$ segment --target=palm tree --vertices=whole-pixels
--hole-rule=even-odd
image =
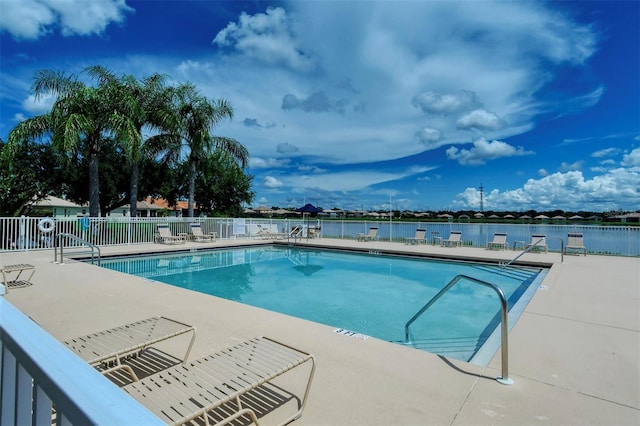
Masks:
[[[157,73],[140,81],[130,74],[117,78],[112,72],[101,66],[94,66],[84,69],[90,75],[98,80],[98,84],[107,92],[114,109],[114,118],[111,122],[113,132],[129,158],[130,172],[130,181],[129,200],[131,217],[137,217],[137,209],[139,174],[139,167],[142,156],[145,155],[145,141],[141,132],[145,126],[161,131],[171,126],[167,123],[171,113],[170,108],[172,91],[164,86],[165,76]]]
[[[53,94],[56,98],[54,105],[49,113],[24,120],[9,133],[8,144],[10,150],[19,143],[43,138],[50,135],[53,146],[70,157],[83,148],[89,160],[89,188],[90,216],[96,217],[100,215],[99,190],[99,158],[102,133],[109,127],[108,123],[112,116],[108,103],[108,99],[105,92],[99,88],[90,87],[79,81],[75,75],[51,70],[39,70],[35,75],[32,90],[37,99],[46,94]]]
[[[163,135],[153,140],[156,143],[161,141],[170,142],[168,147],[159,146],[159,150],[165,152],[165,159],[175,162],[179,161],[186,151],[189,165],[188,208],[188,217],[194,217],[195,189],[196,171],[199,163],[215,150],[220,150],[228,153],[244,168],[248,162],[249,154],[245,146],[236,140],[231,138],[211,135],[211,130],[224,118],[233,118],[233,110],[230,104],[225,100],[209,100],[198,92],[194,85],[187,83],[179,86],[174,90],[173,118],[172,123],[173,127],[170,135]]]

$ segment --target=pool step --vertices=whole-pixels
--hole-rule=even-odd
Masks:
[[[428,339],[415,339],[408,343],[401,341],[394,342],[402,345],[448,357],[464,360],[470,360],[481,347],[482,341],[475,337],[448,338]]]

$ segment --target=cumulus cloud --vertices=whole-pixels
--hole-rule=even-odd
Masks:
[[[558,172],[539,179],[529,179],[522,188],[502,191],[496,189],[485,192],[485,208],[500,210],[513,209],[519,207],[524,209],[529,208],[541,210],[547,208],[570,210],[599,210],[603,211],[618,208],[622,200],[628,205],[640,205],[640,171],[631,169],[619,168],[591,179],[585,179],[581,171],[572,171],[564,173]],[[468,188],[464,192],[458,195],[454,204],[460,207],[477,207],[477,188]]]
[[[22,107],[27,111],[35,115],[45,114],[50,111],[54,104],[56,99],[56,96],[47,93],[37,98],[33,95],[29,95],[27,99],[22,102]]]
[[[465,90],[455,94],[441,94],[430,91],[424,92],[417,95],[412,99],[412,105],[419,108],[425,113],[446,115],[476,109],[482,107],[481,103],[477,100],[475,92]]]
[[[226,28],[220,31],[213,40],[213,44],[223,47],[231,47],[242,54],[269,64],[283,64],[295,70],[302,71],[308,71],[314,68],[316,62],[301,50],[292,32],[293,26],[284,8],[277,7],[267,9],[266,13],[259,13],[252,16],[243,12],[240,16],[238,23],[229,23]]]
[[[272,176],[266,176],[264,179],[263,184],[266,188],[275,189],[275,188],[279,188],[283,186],[283,182],[276,178]]]
[[[476,109],[463,116],[457,120],[456,125],[459,129],[464,129],[469,130],[474,129],[482,131],[485,130],[501,130],[506,124],[497,114],[481,109]]]
[[[78,0],[22,0],[18,1],[3,1],[0,17],[0,30],[7,31],[18,39],[35,40],[59,28],[63,36],[77,35],[84,36],[103,33],[107,26],[113,22],[119,23],[124,21],[126,14],[133,11],[124,0],[96,0],[92,1]]]
[[[469,149],[459,149],[455,147],[451,147],[446,150],[447,159],[456,160],[463,165],[481,165],[486,163],[486,161],[506,157],[531,155],[535,152],[525,150],[521,147],[514,147],[502,141],[495,140],[489,141],[484,138],[480,138],[473,143],[473,148]]]
[[[562,162],[560,165],[560,171],[567,172],[565,171],[579,170],[583,167],[584,161],[580,160],[573,163]]]
[[[632,167],[636,167],[634,168],[640,167],[640,148],[636,148],[628,154],[625,154],[623,158],[622,164],[623,166]]]
[[[278,168],[286,167],[290,161],[289,159],[264,158],[252,156],[249,161],[250,168],[255,169]]]
[[[421,143],[422,143],[428,147],[435,148],[440,145],[437,144],[443,139],[442,132],[437,129],[429,127],[424,127],[419,130],[416,134]]]

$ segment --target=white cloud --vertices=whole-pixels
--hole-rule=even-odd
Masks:
[[[39,115],[44,114],[50,111],[54,104],[57,97],[48,93],[41,96],[36,99],[35,95],[29,95],[27,99],[22,102],[22,107],[27,111],[35,115]]]
[[[258,169],[271,168],[277,168],[284,167],[288,165],[291,159],[277,159],[272,157],[267,159],[259,157],[255,157],[251,156],[249,160],[250,168]]]
[[[237,117],[251,117],[250,123],[278,123],[278,132],[256,134],[257,126],[223,125],[219,131],[246,143],[253,155],[268,157],[273,146],[288,143],[326,163],[373,162],[410,156],[441,146],[445,134],[448,145],[468,143],[470,130],[485,133],[487,138],[502,140],[531,130],[539,113],[563,105],[543,105],[534,95],[555,77],[543,67],[549,60],[560,63],[580,63],[592,50],[596,34],[547,8],[528,3],[482,1],[484,2],[412,2],[403,8],[389,2],[290,2],[283,6],[252,15],[245,14],[218,33],[213,44],[236,53],[224,56],[224,65],[196,68],[192,65],[184,76],[209,93],[232,99]],[[265,63],[284,66],[264,67]]]
[[[424,92],[417,95],[412,99],[412,104],[416,107],[420,108],[423,112],[433,114],[448,114],[476,109],[482,106],[476,98],[475,93],[466,90],[456,94],[441,94],[430,91]]]
[[[429,127],[424,127],[417,132],[417,136],[420,141],[421,142],[428,147],[435,148],[439,146],[438,142],[440,142],[443,138],[442,132],[440,130]]]
[[[279,188],[283,186],[283,182],[276,178],[272,176],[266,176],[264,179],[263,184],[265,187],[273,189],[275,188]]]
[[[328,171],[327,170],[314,165],[301,165],[297,167],[297,171],[308,173],[306,172],[317,173],[325,173]]]
[[[616,155],[619,151],[619,149],[617,148],[604,148],[606,149],[599,150],[592,153],[591,156],[595,158],[607,157]]]
[[[599,102],[605,91],[604,86],[599,86],[591,92],[583,95],[577,96],[572,98],[567,101],[563,102],[563,107],[561,111],[558,115],[558,117],[571,114],[582,111],[595,105]]]
[[[266,13],[259,13],[251,16],[243,12],[240,16],[238,23],[231,23],[217,34],[212,43],[222,47],[233,47],[239,52],[249,57],[257,59],[270,64],[285,64],[295,70],[302,71],[311,70],[314,66],[314,60],[302,52],[292,33],[292,26],[285,10],[279,7],[267,9]]]
[[[640,205],[640,171],[629,168],[618,168],[591,179],[585,179],[581,171],[572,171],[564,173],[555,173],[539,179],[529,179],[522,188],[502,191],[496,189],[485,192],[485,208],[490,209],[502,210],[518,208],[525,209],[529,208],[541,210],[547,208],[569,210],[596,210],[604,211],[616,208],[621,205]],[[464,192],[458,195],[454,204],[460,207],[477,208],[477,189],[469,188]]]
[[[463,116],[457,120],[456,125],[459,129],[493,130],[501,130],[506,124],[497,114],[481,109],[477,109]]]
[[[0,19],[0,29],[8,32],[18,39],[37,39],[57,28],[66,36],[77,35],[83,36],[102,33],[111,22],[124,22],[125,14],[133,10],[126,5],[125,0],[95,0],[91,1],[79,0],[21,0],[19,1],[2,1]]]
[[[459,149],[455,147],[451,147],[446,150],[447,159],[456,160],[463,165],[479,165],[484,164],[489,160],[494,160],[500,158],[518,156],[531,155],[535,152],[525,150],[521,147],[514,147],[502,141],[495,140],[489,141],[484,138],[480,138],[473,143],[473,148],[469,149]]]
[[[564,172],[583,169],[582,168],[584,163],[584,161],[580,160],[573,163],[562,162],[559,167],[560,171]]]
[[[542,168],[537,171],[538,176],[542,177],[550,175],[549,174],[549,173],[546,169]]]
[[[622,164],[623,166],[632,167],[640,167],[640,148],[636,148],[628,154],[625,154],[623,158]]]
[[[298,167],[298,171],[304,172],[308,171],[310,173],[295,173],[279,177],[279,181],[287,188],[291,188],[293,192],[303,193],[310,188],[314,188],[329,192],[341,191],[348,192],[352,191],[359,192],[371,187],[382,183],[394,181],[405,178],[409,176],[415,176],[432,170],[436,167],[429,167],[425,166],[417,167],[411,167],[403,170],[393,171],[366,170],[342,172],[338,171],[334,172],[326,172],[325,170],[313,168],[302,167]]]

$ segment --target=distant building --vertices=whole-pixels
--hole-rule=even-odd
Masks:
[[[156,198],[148,197],[136,203],[138,217],[155,217],[162,216],[162,211],[167,211],[170,217],[184,217],[188,216],[188,201],[177,201],[176,206],[169,206],[168,200],[161,198]],[[114,209],[107,213],[107,216],[112,217],[124,217],[129,216],[130,210],[130,205],[128,204]],[[197,204],[194,207],[194,215],[199,217],[199,212]]]
[[[635,213],[630,213],[612,216],[608,217],[609,222],[610,221],[617,221],[625,223],[630,222],[636,223],[640,222],[640,212],[633,212]]]
[[[88,213],[88,205],[80,205],[64,199],[53,196],[49,196],[44,199],[36,202],[32,204],[32,211],[30,216],[41,216],[64,217],[72,217],[84,215]]]

